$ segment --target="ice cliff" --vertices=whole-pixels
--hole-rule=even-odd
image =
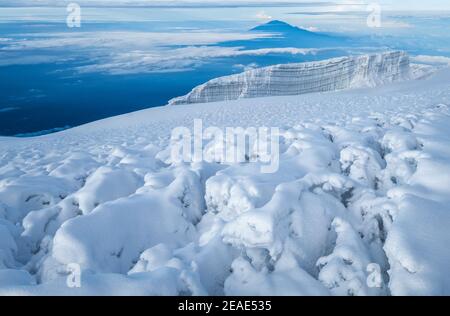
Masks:
[[[250,70],[239,74],[217,78],[196,87],[187,95],[172,99],[168,103],[174,105],[179,104],[202,103],[260,97],[290,95],[298,95],[308,93],[340,90],[349,88],[372,87],[391,82],[410,79],[410,65],[409,56],[404,52],[396,51],[377,54],[336,58],[317,62],[283,64]]]

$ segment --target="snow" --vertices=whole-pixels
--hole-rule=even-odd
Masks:
[[[426,68],[410,67],[409,57],[405,52],[394,51],[377,54],[336,58],[314,62],[284,64],[249,70],[239,74],[217,78],[195,88],[186,95],[173,99],[168,103],[175,105],[180,104],[199,103],[248,98],[288,95],[297,95],[315,92],[333,91],[351,88],[366,87],[373,87],[392,82],[425,76]]]
[[[174,180],[167,188],[156,190],[151,189],[146,192],[134,194],[125,199],[118,199],[112,202],[102,204],[88,215],[77,217],[63,224],[56,234],[53,241],[52,257],[62,264],[77,263],[84,269],[91,269],[95,271],[126,273],[132,268],[134,259],[138,257],[140,252],[159,243],[164,242],[170,245],[181,246],[194,237],[195,229],[191,222],[186,219],[190,216],[190,209],[181,203],[178,199],[183,193],[181,185]],[[113,228],[113,234],[109,233]],[[92,240],[97,240],[93,244]]]
[[[81,211],[85,214],[89,213],[100,204],[120,198],[128,196],[135,192],[139,187],[143,185],[143,181],[133,172],[121,169],[117,169],[115,170],[109,167],[101,166],[88,177],[84,186],[73,195],[74,198],[77,202]]]
[[[449,295],[450,233],[450,71],[443,69],[426,79],[393,83],[381,87],[294,96],[283,96],[154,108],[96,122],[54,134],[30,138],[0,138],[0,295],[365,295]],[[171,137],[171,129],[182,126],[192,128],[194,119],[202,119],[204,127],[279,127],[280,168],[273,173],[260,173],[261,162],[202,161],[189,163],[172,161],[170,155],[174,141]],[[224,144],[212,142],[205,149],[207,155]]]
[[[319,279],[333,294],[341,296],[346,295],[376,295],[385,294],[382,290],[383,283],[381,273],[378,264],[372,262],[369,256],[364,243],[358,234],[349,223],[337,217],[333,221],[332,226],[338,235],[335,242],[335,247],[330,255],[321,258],[316,262],[320,270]],[[368,283],[369,273],[375,273],[373,277],[378,281],[372,285]]]

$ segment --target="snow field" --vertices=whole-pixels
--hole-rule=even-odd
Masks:
[[[429,81],[404,83],[381,89],[295,97],[282,97],[242,101],[193,105],[168,110],[164,118],[158,108],[56,134],[28,140],[2,139],[0,145],[0,294],[40,295],[51,294],[81,295],[367,295],[450,295],[450,234],[448,230],[450,222],[450,89],[448,76],[442,74]],[[192,117],[201,117],[204,121],[221,126],[235,122],[245,125],[280,126],[280,167],[275,174],[262,174],[259,162],[228,164],[221,162],[173,163],[168,156],[171,144],[168,129],[190,122]],[[81,287],[67,287],[68,266],[76,263],[81,269]]]

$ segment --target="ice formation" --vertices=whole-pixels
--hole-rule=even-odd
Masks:
[[[173,105],[177,104],[200,103],[261,97],[291,95],[298,95],[307,93],[333,91],[350,88],[367,87],[374,87],[379,85],[396,81],[409,79],[411,75],[409,57],[405,52],[396,51],[377,54],[337,58],[316,62],[284,64],[249,70],[239,74],[217,78],[195,88],[187,95],[173,99],[169,103]]]

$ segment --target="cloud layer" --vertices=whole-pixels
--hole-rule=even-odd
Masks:
[[[296,6],[316,6],[329,5],[337,3],[348,3],[363,2],[361,1],[346,1],[339,0],[335,1],[321,0],[312,1],[292,0],[231,0],[227,1],[211,0],[78,0],[77,3],[86,6],[106,6],[110,7],[119,6],[135,6],[158,7],[237,7],[235,6],[259,7],[268,6],[273,7]],[[2,5],[15,6],[64,6],[73,1],[67,0],[5,0]]]
[[[277,54],[302,55],[315,55],[331,50],[342,50],[351,53],[360,54],[373,51],[379,48],[370,46],[321,48],[275,47],[268,48],[248,49],[238,46],[223,46],[220,42],[269,38],[279,35],[266,33],[250,32],[245,33],[191,30],[179,32],[140,32],[124,31],[106,32],[102,31],[82,32],[65,32],[26,34],[20,34],[19,38],[2,38],[0,45],[0,66],[48,63],[67,63],[82,59],[84,61],[82,66],[74,66],[74,70],[79,73],[93,73],[97,72],[117,75],[120,74],[177,72],[191,70],[208,62],[213,58],[224,58],[246,56],[261,56]],[[249,65],[243,65],[239,68],[244,68]]]
[[[99,72],[114,74],[169,72],[183,71],[194,68],[212,58],[218,58],[244,56],[260,56],[270,54],[289,54],[296,55],[315,54],[317,50],[312,49],[288,48],[243,49],[242,47],[222,47],[214,44],[219,42],[235,40],[247,40],[274,36],[273,34],[257,33],[241,33],[209,31],[169,32],[98,32],[92,32],[23,34],[18,38],[4,38],[0,46],[0,65],[29,64],[57,62],[63,62],[81,56],[89,60],[89,64],[74,68],[80,73]]]

